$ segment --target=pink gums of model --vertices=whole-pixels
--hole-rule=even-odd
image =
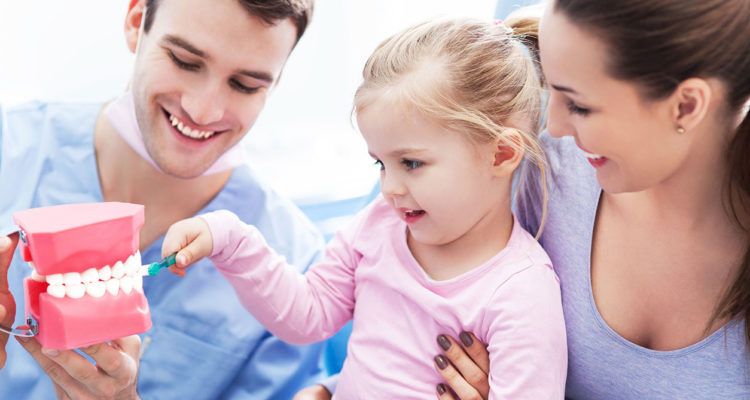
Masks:
[[[35,319],[38,329],[37,338],[43,347],[53,349],[72,349],[144,332],[152,328],[148,304],[142,289],[142,277],[140,273],[139,232],[144,222],[144,206],[126,203],[105,202],[103,203],[73,204],[30,209],[14,214],[14,221],[20,228],[22,240],[19,246],[23,258],[35,271],[24,282],[26,316]]]

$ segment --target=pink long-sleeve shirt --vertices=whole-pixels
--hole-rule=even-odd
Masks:
[[[443,380],[433,365],[433,357],[441,352],[436,340],[439,334],[457,335],[463,331],[473,332],[489,348],[491,399],[563,399],[567,362],[566,340],[558,280],[543,249],[516,221],[506,248],[483,264],[453,279],[438,281],[431,279],[412,256],[406,241],[406,226],[380,196],[331,240],[322,262],[313,266],[303,275],[269,247],[256,229],[243,223],[227,210],[202,215],[211,229],[214,245],[211,260],[233,286],[244,306],[273,333],[283,340],[300,344],[323,340],[332,336],[347,322],[353,318],[353,328],[348,347],[348,353],[335,394],[337,399],[435,399],[435,386]]]

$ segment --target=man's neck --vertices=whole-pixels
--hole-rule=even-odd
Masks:
[[[146,220],[141,232],[141,246],[142,250],[163,234],[170,225],[178,220],[190,217],[205,207],[222,189],[231,175],[231,170],[214,174],[188,179],[179,178],[162,173],[136,153],[121,137],[103,113],[99,113],[95,127],[94,145],[103,200],[143,204],[145,208]]]

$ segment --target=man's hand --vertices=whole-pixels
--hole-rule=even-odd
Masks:
[[[80,349],[94,360],[96,364],[92,363],[79,354],[71,350],[59,350],[43,349],[35,338],[17,337],[19,341],[52,380],[58,399],[139,399],[136,390],[140,344],[140,338],[136,335],[127,337],[113,340],[108,343],[97,344]]]
[[[185,275],[187,267],[200,259],[211,255],[213,248],[213,241],[209,227],[205,220],[199,217],[195,217],[179,221],[172,225],[168,230],[162,245],[162,258],[177,252],[176,263],[168,269],[174,273],[181,276]]]
[[[10,330],[14,321],[16,310],[15,302],[13,297],[9,290],[7,274],[18,240],[18,234],[15,233],[9,236],[0,236],[0,326],[6,329]],[[0,331],[0,369],[2,368],[7,358],[7,354],[5,349],[9,335]]]
[[[330,400],[332,397],[331,393],[322,385],[318,384],[310,387],[305,388],[299,391],[293,398],[293,400]]]

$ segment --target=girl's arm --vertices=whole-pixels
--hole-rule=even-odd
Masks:
[[[354,270],[358,262],[358,255],[351,249],[349,241],[345,237],[347,231],[338,233],[328,246],[323,262],[315,265],[304,275],[267,245],[264,238],[255,227],[245,224],[229,211],[220,210],[181,222],[171,227],[164,242],[163,253],[168,254],[179,250],[177,257],[177,271],[201,257],[208,255],[216,267],[230,282],[244,307],[272,333],[284,341],[294,344],[306,344],[326,339],[334,334],[351,319],[354,305]]]

